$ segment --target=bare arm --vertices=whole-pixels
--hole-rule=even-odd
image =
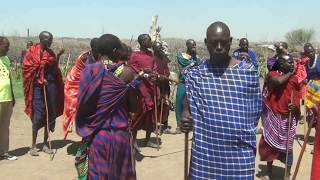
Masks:
[[[57,61],[59,64],[59,62],[61,55],[66,51],[64,49],[60,49],[57,55]]]
[[[183,101],[183,109],[181,119],[181,128],[182,132],[187,133],[191,131],[192,131],[193,127],[192,121],[192,117],[190,111],[189,103],[188,102],[187,97],[185,97]]]
[[[274,87],[277,86],[281,85],[287,82],[290,77],[293,73],[294,72],[289,72],[289,73],[281,75],[281,76],[276,77],[272,77],[268,78],[268,83],[272,86]]]

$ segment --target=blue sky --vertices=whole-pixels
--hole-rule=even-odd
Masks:
[[[26,36],[27,28],[30,28],[31,35],[37,35],[40,31],[45,30],[52,32],[54,36],[75,37],[81,37],[90,38],[100,36],[102,32],[115,34],[122,38],[136,38],[139,34],[148,32],[151,22],[151,16],[156,15],[160,16],[158,22],[162,29],[162,37],[193,38],[199,40],[203,40],[206,29],[210,23],[220,20],[228,24],[231,30],[231,34],[236,38],[244,37],[247,33],[249,40],[254,41],[264,41],[283,40],[286,32],[298,28],[315,28],[317,35],[319,41],[320,30],[319,12],[320,0],[268,0],[225,0],[223,1],[209,0],[137,0],[133,1],[129,0],[90,0],[55,0],[49,1],[31,0],[27,1],[19,0],[1,0],[0,34],[9,35],[17,35]]]

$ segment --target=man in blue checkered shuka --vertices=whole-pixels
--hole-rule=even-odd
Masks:
[[[184,105],[181,122],[181,128],[183,132],[187,133],[193,130],[193,136],[189,174],[190,179],[242,180],[253,180],[254,178],[256,147],[256,126],[261,113],[262,107],[261,93],[259,86],[259,78],[257,69],[253,64],[249,64],[243,61],[241,62],[229,56],[229,52],[232,39],[228,26],[222,22],[215,22],[208,27],[205,42],[211,58],[204,61],[199,65],[193,68],[186,74],[186,89],[187,95],[184,101]]]

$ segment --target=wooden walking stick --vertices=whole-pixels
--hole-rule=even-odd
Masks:
[[[161,98],[160,112],[160,132],[162,129],[162,125],[163,111],[163,105],[164,101],[163,103],[163,98]]]
[[[54,155],[53,157],[51,142],[50,134],[49,123],[49,117],[48,108],[47,99],[46,86],[46,82],[45,81],[43,85],[44,99],[45,103],[46,115],[46,119],[47,127],[46,129],[48,137],[48,141],[50,152],[50,159],[52,162]]]
[[[157,106],[157,91],[156,86],[155,84],[155,88],[154,103],[155,111],[154,115],[155,114],[156,130],[156,139],[157,147],[157,151],[159,151],[159,138],[158,140],[159,136],[159,132],[158,121]]]
[[[185,155],[184,160],[184,180],[188,180],[188,162],[189,164],[188,159],[188,137],[189,133],[185,133],[185,153],[184,157]]]
[[[298,173],[301,161],[305,151],[308,139],[312,128],[314,123],[314,115],[313,115],[310,122],[307,133],[306,134],[304,137],[304,142],[301,150],[299,156],[296,167],[295,168],[294,173],[292,179],[293,180],[295,180]]]
[[[304,103],[303,107],[304,113],[303,123],[304,121],[304,137],[306,137],[307,131],[307,124],[306,126],[307,122],[306,119],[307,113],[306,106]]]
[[[290,109],[289,112],[290,110],[289,114],[288,123],[287,140],[286,151],[285,172],[284,179],[286,179],[288,171],[288,162],[289,146],[290,130],[292,118],[292,113]],[[293,96],[293,92],[291,92],[291,98],[290,103],[292,103]]]
[[[68,71],[67,73],[67,69],[69,66],[69,62],[71,54],[70,52],[67,59],[67,62],[64,68],[65,73],[64,71],[65,75],[67,75]]]

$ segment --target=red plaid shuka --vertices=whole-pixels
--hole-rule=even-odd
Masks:
[[[33,87],[35,83],[44,84],[44,78],[45,68],[49,67],[53,69],[54,75],[56,79],[57,91],[57,102],[56,106],[57,110],[57,113],[55,118],[61,115],[63,111],[63,101],[64,95],[63,90],[64,86],[61,72],[59,68],[55,53],[50,49],[44,50],[42,59],[40,59],[40,45],[39,42],[28,49],[24,58],[23,62],[22,71],[24,91],[25,101],[26,106],[24,112],[32,119],[32,107],[33,91]]]
[[[148,79],[144,79],[138,89],[139,93],[139,108],[137,117],[136,121],[133,122],[133,128],[134,130],[138,130],[142,129],[148,131],[152,131],[155,129],[156,125],[154,113],[154,108],[155,106],[154,97],[156,94],[157,98],[158,101],[160,97],[159,88],[155,86],[154,82]],[[157,67],[157,65],[154,61],[153,53],[149,52],[137,51],[132,53],[130,58],[128,62],[128,66],[130,66],[137,74],[145,69],[148,69],[152,71],[156,71]]]

